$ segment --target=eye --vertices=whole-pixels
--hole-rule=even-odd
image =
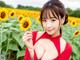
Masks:
[[[51,21],[55,21],[57,20],[53,20]]]

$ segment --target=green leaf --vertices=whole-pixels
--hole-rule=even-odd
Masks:
[[[11,27],[10,30],[15,31],[19,31],[19,29],[17,28]]]
[[[5,27],[11,27],[12,25],[12,23],[3,23],[2,26]]]
[[[9,20],[10,23],[14,23],[18,20]]]
[[[79,53],[78,48],[76,45],[73,45],[73,52],[77,55]]]
[[[23,49],[24,45],[24,44],[22,40],[22,33],[17,33],[13,32],[12,35],[13,37]]]
[[[18,47],[16,43],[9,43],[8,45],[8,49],[14,50],[17,51],[18,49]]]
[[[1,49],[2,51],[1,43],[0,45],[0,55],[1,53]]]
[[[1,43],[5,41],[7,38],[6,33],[2,33],[2,36]]]
[[[25,50],[20,50],[22,51],[18,51],[17,54],[17,58],[22,57],[24,56]]]

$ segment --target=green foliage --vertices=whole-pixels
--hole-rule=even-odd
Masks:
[[[16,51],[16,54],[18,52],[19,53],[18,49],[19,50],[21,51],[24,50],[24,43],[22,41],[22,36],[24,32],[20,31],[19,28],[19,24],[18,20],[9,20],[5,22],[1,22],[0,35],[1,35],[0,38],[1,38],[0,41],[0,47],[1,45],[0,49],[1,49],[0,53],[5,55],[5,56],[9,55],[7,54],[10,53],[10,50],[15,51]],[[8,58],[8,57],[7,56],[7,58]]]
[[[80,18],[80,8],[79,8],[75,10],[69,9],[71,8],[66,8],[67,11],[69,16],[78,17]]]
[[[15,20],[9,20],[5,22],[0,22],[0,53],[5,59],[10,60],[8,59],[15,60],[13,59],[18,60],[16,59],[21,60],[23,60],[24,53],[25,51],[25,47],[23,42],[22,41],[22,37],[24,33],[24,31],[22,31],[18,28],[21,28],[19,26],[19,22],[16,18]],[[79,60],[80,59],[80,55],[78,54],[80,54],[79,49],[80,51],[80,43],[79,45],[80,41],[80,35],[78,35],[75,39],[73,34],[77,29],[80,30],[80,27],[79,26],[74,28],[75,27],[72,27],[68,24],[67,24],[63,26],[63,31],[62,35],[64,39],[65,39],[71,44],[73,51],[71,55],[71,59],[75,60]],[[32,25],[30,29],[27,30],[34,30],[43,31],[43,30],[40,24],[32,17],[30,17],[30,19],[32,23]],[[16,57],[11,57],[13,55]]]
[[[40,11],[40,8],[38,7],[26,6],[19,5],[18,4],[17,9],[24,9],[31,10]]]
[[[80,26],[74,28],[72,27],[68,24],[64,26],[63,29],[63,34],[62,35],[64,39],[65,39],[71,44],[72,48],[73,52],[72,50],[71,59],[74,60],[80,60],[80,43],[79,45],[80,41],[80,34],[76,37],[74,37],[74,33],[76,30],[80,30]]]
[[[4,7],[6,4],[2,1],[0,1],[0,6]]]
[[[31,17],[30,19],[32,23],[31,31],[32,30],[43,31],[43,29],[41,25],[35,18]],[[35,20],[35,21],[34,22],[34,20]]]
[[[22,60],[24,55],[25,49],[24,43],[22,41],[22,37],[24,33],[24,31],[19,30],[20,26],[19,28],[19,21],[16,19],[12,20],[14,19],[11,19],[5,22],[0,22],[0,57],[4,58],[2,60],[6,59],[7,60],[8,60],[13,57],[9,57],[13,55],[12,54],[16,56],[15,59],[17,59]],[[63,34],[62,35],[64,39],[66,39],[70,44],[71,42],[71,44],[73,51],[71,55],[71,59],[74,60],[80,60],[80,54],[79,56],[80,52],[80,43],[79,45],[80,41],[80,35],[78,35],[75,39],[73,34],[76,30],[80,30],[80,26],[79,26],[75,28],[71,27],[69,24],[65,24],[67,25],[63,26]],[[39,31],[43,31],[43,30],[40,24],[37,23],[34,18],[31,17],[32,25],[32,27],[28,30],[35,30],[35,29]],[[74,16],[75,18],[75,16],[80,18],[80,9],[75,10],[71,10],[70,8],[67,9],[69,16]],[[41,11],[40,10],[39,8],[35,8],[30,6],[31,7],[25,6],[27,7],[19,5],[18,6],[17,8],[22,9],[26,9],[37,10]],[[0,6],[3,7],[11,7],[5,4],[5,3],[0,1]]]
[[[5,7],[14,8],[12,6],[4,4],[6,3],[2,1],[0,1],[0,7]]]
[[[21,31],[20,28],[19,24],[20,24],[18,20],[17,21],[17,17],[16,19],[12,19],[8,20],[5,22],[0,22],[0,54],[3,55],[4,55],[4,56],[7,60],[11,59],[12,60],[17,60],[17,59],[21,60],[24,55],[25,49],[24,42],[23,44],[22,37],[24,33],[24,31]],[[40,31],[44,31],[43,30],[41,26],[35,19],[31,17],[32,25],[30,29],[27,30],[35,30],[35,29]],[[10,57],[14,55],[16,57]]]

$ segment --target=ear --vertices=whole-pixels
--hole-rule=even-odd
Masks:
[[[61,24],[63,25],[65,21],[65,15],[61,20]]]

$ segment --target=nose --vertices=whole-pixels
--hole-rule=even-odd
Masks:
[[[46,24],[47,28],[50,28],[51,26],[51,22],[47,22]]]

